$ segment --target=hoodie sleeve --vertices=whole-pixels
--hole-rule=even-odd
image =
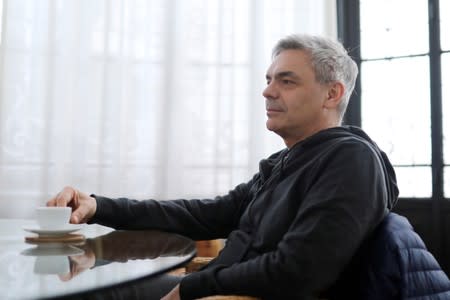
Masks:
[[[227,295],[232,294],[253,296],[271,299],[305,299],[311,295],[318,295],[333,283],[350,260],[363,240],[386,215],[388,202],[384,176],[378,156],[366,144],[347,144],[318,164],[309,190],[302,202],[289,229],[278,244],[276,248],[246,261],[234,264],[230,266],[216,265],[185,277],[180,283],[181,299],[194,299],[212,295]]]
[[[125,198],[112,199],[105,197],[93,195],[97,202],[97,209],[96,213],[89,223],[96,223],[117,229],[156,229],[181,234],[196,240],[224,238],[237,226],[241,215],[249,201],[249,191],[252,184],[252,179],[249,183],[241,184],[224,196],[217,197],[214,199],[198,199],[188,200],[182,199],[165,201],[149,200],[138,201]]]

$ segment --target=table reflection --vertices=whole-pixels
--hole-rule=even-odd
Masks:
[[[21,252],[22,255],[28,256],[32,256],[36,257],[34,265],[34,273],[39,274],[58,274],[62,275],[70,272],[70,262],[69,258],[72,257],[82,256],[84,254],[83,250],[74,246],[65,244],[51,244],[43,243],[27,249]]]
[[[24,237],[30,235],[21,228],[30,222],[26,220],[10,220],[0,219],[0,265],[3,271],[0,275],[0,290],[2,290],[2,299],[27,299],[60,298],[87,299],[99,291],[116,291],[120,288],[132,285],[135,290],[138,283],[146,279],[146,292],[151,285],[148,281],[155,282],[154,278],[159,278],[171,270],[179,267],[188,262],[195,254],[195,243],[191,240],[182,236],[158,231],[114,231],[110,228],[97,225],[86,225],[79,233],[84,235],[87,239],[77,243],[26,243]],[[108,297],[98,298],[94,299],[105,299]]]
[[[86,270],[105,265],[114,262],[126,263],[131,260],[153,259],[162,257],[185,256],[195,252],[195,244],[190,240],[182,236],[158,231],[114,231],[110,233],[93,239],[87,239],[82,245],[78,246],[84,253],[67,256],[70,263],[70,272],[64,275],[60,275],[60,279],[66,281],[71,279]]]

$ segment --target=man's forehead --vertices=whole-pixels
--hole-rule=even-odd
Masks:
[[[301,75],[303,67],[291,65],[287,65],[271,64],[267,70],[266,73],[266,77],[271,76],[269,77],[291,76],[298,77]]]
[[[271,76],[275,76],[279,74],[287,73],[299,75],[305,71],[306,68],[312,70],[309,59],[308,55],[304,51],[300,50],[285,50],[275,56],[272,62],[268,68],[266,74]]]
[[[274,60],[269,67],[266,72],[267,76],[268,75],[274,76],[281,73],[295,73],[295,69],[296,69],[293,64],[281,63],[283,62],[276,61]]]

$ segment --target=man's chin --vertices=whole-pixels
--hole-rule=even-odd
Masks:
[[[274,124],[273,123],[269,118],[266,122],[266,128],[270,131],[272,131],[276,133],[277,129],[277,126]]]
[[[266,125],[267,130],[271,131],[278,135],[280,135],[280,132],[278,127],[274,126],[274,124],[270,124],[269,120],[268,122],[267,120]]]

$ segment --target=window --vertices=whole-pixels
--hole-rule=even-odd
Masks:
[[[367,132],[388,154],[396,169],[401,192],[401,196],[424,197],[431,197],[431,156],[429,106],[429,73],[427,15],[426,1],[420,1],[413,5],[409,5],[408,14],[398,19],[398,12],[411,2],[407,0],[399,1],[360,1],[361,27],[361,110],[362,126]],[[414,138],[406,133],[414,133]]]
[[[350,113],[345,121],[361,126],[380,146],[388,155],[396,170],[400,193],[400,197],[425,199],[450,197],[450,84],[450,1],[446,0],[436,1],[415,0],[345,1],[338,0],[338,8],[340,12],[340,36],[346,46],[350,45],[351,53],[360,65],[360,81],[349,107]],[[359,23],[355,25],[355,20],[347,21],[356,16]]]

